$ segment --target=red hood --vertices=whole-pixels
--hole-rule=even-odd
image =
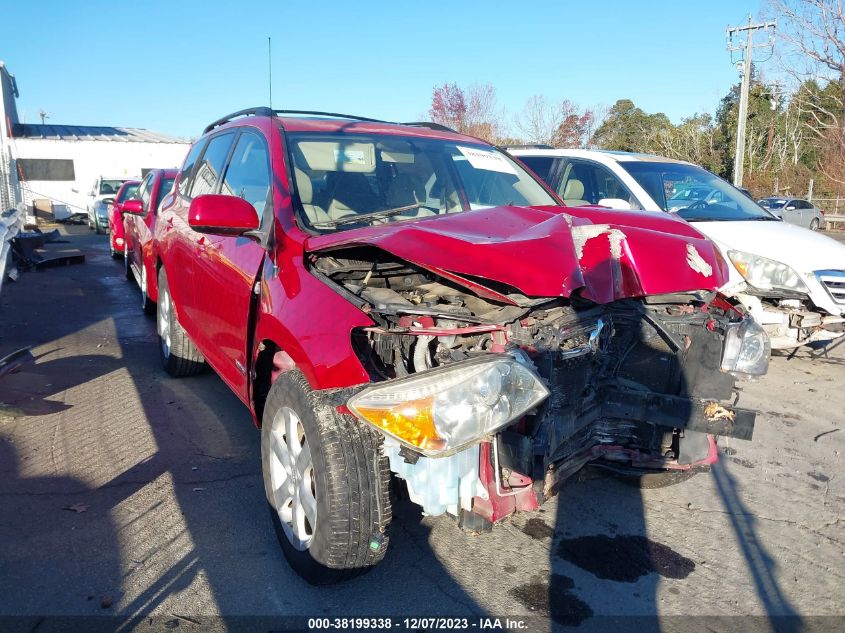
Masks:
[[[377,247],[402,259],[450,278],[467,276],[482,284],[485,279],[512,287],[528,297],[565,297],[581,287],[583,296],[600,303],[607,303],[618,299],[665,293],[717,289],[727,277],[714,245],[686,223],[669,217],[578,209],[578,218],[565,213],[562,207],[498,207],[338,232],[308,238],[305,245],[308,252],[331,250],[345,246],[366,245]]]

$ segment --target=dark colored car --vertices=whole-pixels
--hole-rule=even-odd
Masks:
[[[157,272],[155,266],[156,259],[153,238],[160,207],[166,196],[172,191],[177,170],[173,169],[154,169],[149,172],[138,187],[135,199],[124,203],[125,272],[128,280],[135,279],[141,291],[142,307],[147,314],[154,314],[157,297]]]
[[[123,254],[125,245],[123,215],[122,211],[123,203],[132,198],[137,190],[141,181],[131,180],[123,183],[114,199],[114,203],[109,207],[108,216],[108,226],[110,253],[113,258],[117,258]]]
[[[431,124],[394,124],[353,117],[256,109],[236,113],[209,125],[191,149],[156,223],[153,270],[159,275],[157,323],[163,367],[173,376],[187,376],[210,364],[249,409],[261,431],[261,455],[266,497],[285,557],[303,578],[317,584],[336,582],[366,570],[383,558],[389,541],[391,471],[406,484],[409,497],[431,515],[448,513],[467,529],[480,530],[517,511],[535,510],[568,477],[592,460],[625,472],[694,472],[718,459],[714,434],[750,439],[756,413],[734,406],[735,377],[766,372],[769,342],[762,330],[717,293],[728,272],[714,245],[687,223],[674,217],[582,208],[573,214],[537,179],[506,154],[481,141]]]

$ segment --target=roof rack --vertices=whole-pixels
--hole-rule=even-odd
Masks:
[[[223,117],[211,123],[204,129],[203,134],[210,132],[214,128],[224,124],[238,117],[251,115],[256,116],[273,116],[273,110],[267,107],[256,107],[238,111]]]
[[[274,110],[273,114],[293,114],[317,116],[332,118],[341,118],[365,122],[382,123],[389,123],[386,121],[361,116],[319,111],[297,110]]]
[[[449,132],[458,133],[457,131],[444,125],[433,122],[405,122],[399,124],[401,125],[412,126],[429,128],[433,130]]]
[[[238,111],[225,116],[211,123],[204,129],[203,135],[216,128],[241,116],[252,116],[301,115],[347,119],[355,121],[389,124],[393,122],[360,116],[329,112],[304,110],[276,110],[266,107],[256,107]],[[405,122],[397,125],[421,127],[439,131],[458,133],[455,129],[433,122]],[[542,147],[540,146],[523,146],[527,147]]]
[[[504,147],[507,149],[556,149],[552,146],[547,144],[518,144],[516,145],[510,145]]]

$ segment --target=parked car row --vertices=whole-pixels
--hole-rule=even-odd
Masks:
[[[802,201],[786,198],[770,199],[761,207],[727,182],[698,166],[657,156],[594,150],[519,148],[511,152],[549,184],[569,206],[597,205],[617,209],[664,213],[682,218],[716,243],[728,269],[728,277],[721,291],[753,315],[766,331],[774,349],[792,349],[801,345],[838,338],[845,333],[845,245],[814,231],[820,226],[818,209],[802,209],[800,223],[813,231],[782,221],[797,218],[791,215]]]
[[[736,406],[736,380],[767,372],[769,337],[741,306],[720,291],[729,282],[733,269],[715,244],[679,213],[645,213],[604,208],[614,199],[633,208],[646,189],[613,184],[606,174],[556,160],[548,169],[522,156],[550,186],[501,149],[434,124],[395,124],[358,117],[255,109],[227,116],[207,126],[178,171],[152,171],[120,207],[124,225],[122,238],[127,276],[140,282],[145,310],[155,309],[161,363],[170,376],[189,376],[210,365],[248,407],[261,433],[261,455],[267,504],[285,557],[297,572],[313,584],[333,583],[368,570],[384,557],[389,541],[391,473],[428,515],[450,514],[465,530],[486,530],[514,512],[534,510],[585,464],[593,463],[632,478],[646,473],[688,476],[717,461],[716,435],[751,439],[756,413]],[[685,177],[705,178],[674,163],[650,177],[659,192],[681,167]]]

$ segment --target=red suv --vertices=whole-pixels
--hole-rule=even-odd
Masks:
[[[179,171],[172,203],[163,205],[155,230],[160,352],[164,368],[173,376],[190,375],[209,363],[251,411],[261,430],[261,451],[266,497],[288,563],[310,583],[331,583],[363,571],[383,559],[388,543],[391,472],[407,486],[409,497],[431,515],[448,513],[470,530],[484,529],[515,511],[533,511],[582,465],[594,461],[625,472],[692,472],[717,460],[714,434],[750,439],[756,413],[733,405],[735,377],[766,372],[769,348],[764,332],[717,293],[728,272],[714,245],[684,221],[668,216],[580,208],[574,217],[542,183],[497,148],[434,124],[393,124],[357,117],[261,109],[240,111],[208,126]]]
[[[154,314],[157,296],[157,285],[153,237],[159,208],[167,195],[172,191],[177,173],[176,169],[154,169],[149,172],[139,186],[135,198],[123,204],[125,251],[125,271],[127,279],[135,278],[141,290],[142,308],[146,314]]]
[[[109,207],[108,214],[108,226],[110,253],[113,258],[117,258],[124,253],[124,232],[122,208],[124,203],[133,197],[141,181],[131,180],[123,183],[118,191],[113,204]]]

